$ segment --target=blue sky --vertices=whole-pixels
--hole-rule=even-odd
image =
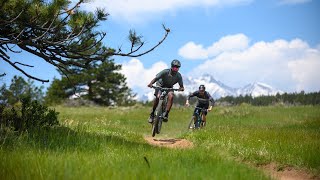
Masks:
[[[123,51],[130,46],[127,36],[130,29],[135,29],[137,33],[143,35],[146,42],[145,49],[157,44],[164,34],[162,24],[171,29],[171,33],[161,46],[145,56],[136,58],[120,57],[113,57],[115,62],[123,65],[122,73],[126,75],[128,84],[135,92],[147,92],[151,90],[145,87],[159,71],[169,66],[172,59],[179,59],[182,63],[181,72],[184,77],[196,77],[205,73],[210,74],[216,79],[231,87],[237,88],[253,82],[262,82],[270,85],[275,88],[289,92],[299,92],[303,90],[307,92],[320,91],[320,39],[320,1],[314,0],[272,0],[268,1],[248,0],[170,0],[155,1],[147,0],[110,0],[100,1],[96,0],[82,5],[82,9],[91,11],[98,7],[104,7],[110,14],[109,19],[101,24],[99,30],[107,32],[107,37],[103,40],[106,45],[115,48],[122,46]],[[32,68],[29,72],[38,77],[51,80],[55,76],[59,76],[53,67],[44,63],[36,57],[24,53],[16,54],[11,57],[15,61],[32,62],[38,68]],[[7,76],[0,79],[0,83],[9,81],[16,74],[21,74],[0,60],[0,73],[6,72]]]

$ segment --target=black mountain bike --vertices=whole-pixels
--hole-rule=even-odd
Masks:
[[[159,99],[158,105],[155,112],[155,116],[152,125],[152,137],[154,137],[156,133],[159,134],[161,130],[163,119],[163,114],[166,110],[166,108],[168,100],[168,93],[171,91],[177,91],[180,89],[168,88],[164,88],[160,87],[152,86],[152,88],[157,89],[159,89],[159,93],[156,95],[160,98]]]
[[[197,129],[205,127],[206,124],[205,123],[202,119],[202,114],[205,112],[207,112],[207,109],[202,108],[198,107],[195,107],[196,110],[194,114],[193,114],[188,126],[188,129]]]

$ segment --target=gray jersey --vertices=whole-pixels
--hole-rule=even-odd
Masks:
[[[171,69],[165,69],[158,73],[156,76],[157,85],[161,87],[172,88],[174,84],[179,83],[179,86],[182,87],[183,87],[183,82],[181,74],[178,71],[177,73],[173,75],[169,72],[171,72]]]

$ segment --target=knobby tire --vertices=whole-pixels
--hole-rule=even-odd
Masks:
[[[191,124],[194,129],[194,117],[196,116],[192,116],[188,126],[188,130],[189,128],[190,130]]]
[[[158,120],[157,127],[157,134],[159,134],[161,130],[162,124],[161,115],[162,117],[163,111],[163,106],[164,100],[159,100],[158,106],[157,106],[156,110],[157,114],[156,116]]]
[[[154,137],[156,133],[159,134],[161,130],[162,123],[160,119],[160,118],[162,115],[162,106],[163,100],[159,100],[158,106],[157,106],[154,119],[152,130],[152,137]]]
[[[158,123],[158,117],[154,117],[153,123],[152,126],[152,137],[154,137],[157,131]]]

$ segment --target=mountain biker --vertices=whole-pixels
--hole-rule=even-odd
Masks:
[[[196,107],[206,109],[208,110],[206,111],[204,111],[202,115],[202,119],[204,124],[206,123],[206,119],[207,111],[209,112],[211,111],[213,106],[214,106],[215,102],[213,98],[211,96],[206,90],[205,92],[205,87],[204,85],[200,85],[198,90],[194,92],[189,95],[186,101],[186,106],[187,106],[191,105],[189,103],[190,98],[195,96],[199,99],[198,100]],[[194,114],[195,114],[197,109],[195,107]],[[210,108],[209,106],[210,103]],[[194,120],[195,122],[195,119]]]
[[[180,73],[178,72],[181,65],[180,61],[176,59],[173,59],[171,63],[171,68],[169,69],[165,69],[158,73],[156,76],[147,86],[151,88],[155,81],[158,87],[167,88],[172,88],[174,84],[178,83],[180,87],[179,86],[179,91],[184,91],[184,89],[182,77]],[[166,122],[168,121],[168,117],[173,101],[173,91],[172,91],[168,93],[168,101],[167,105],[166,110],[163,115],[163,121]],[[154,112],[157,107],[159,100],[158,94],[160,89],[156,89],[154,93],[155,97],[156,97],[153,103],[153,107],[148,120],[149,123],[152,123],[154,118]]]

